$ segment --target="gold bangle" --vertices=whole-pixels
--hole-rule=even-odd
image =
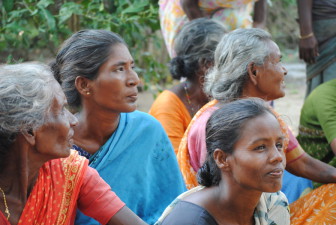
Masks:
[[[299,39],[303,40],[301,39],[306,39],[313,36],[315,34],[312,32],[306,35],[302,36],[299,37]]]

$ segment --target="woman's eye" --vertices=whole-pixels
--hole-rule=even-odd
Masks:
[[[253,150],[262,150],[266,149],[266,146],[265,145],[261,145],[257,147]]]
[[[281,143],[277,143],[276,145],[277,149],[278,149],[282,150],[283,148],[283,144]]]
[[[117,72],[121,72],[125,70],[124,69],[123,67],[120,67],[116,69]]]

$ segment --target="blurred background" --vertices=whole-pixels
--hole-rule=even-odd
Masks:
[[[103,29],[110,30],[119,34],[124,38],[135,60],[138,74],[142,81],[141,89],[143,90],[139,99],[139,110],[147,111],[158,92],[171,86],[173,82],[167,68],[169,57],[161,35],[158,14],[158,1],[150,0],[77,0],[73,1],[67,0],[1,0],[0,5],[0,15],[1,19],[0,30],[0,63],[15,63],[35,60],[49,63],[55,55],[60,44],[74,32],[83,29]],[[267,29],[272,35],[274,40],[279,46],[283,55],[283,61],[288,68],[289,73],[286,79],[287,87],[287,96],[275,102],[276,111],[288,116],[287,120],[295,132],[303,99],[305,86],[305,68],[303,62],[298,59],[298,43],[299,27],[297,21],[297,9],[295,0],[268,0]]]

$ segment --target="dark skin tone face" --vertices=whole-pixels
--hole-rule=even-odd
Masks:
[[[113,133],[118,126],[120,113],[125,112],[132,112],[136,110],[138,93],[137,87],[139,80],[137,73],[134,70],[134,61],[127,47],[123,44],[119,43],[110,47],[110,54],[106,61],[99,69],[96,79],[90,80],[80,76],[76,78],[75,84],[78,91],[81,95],[82,109],[77,115],[79,123],[75,130],[75,144],[92,154],[96,152],[107,140]]]
[[[234,146],[233,153],[231,154],[226,153],[220,149],[216,149],[213,154],[215,161],[221,172],[221,180],[219,185],[209,187],[188,196],[184,200],[192,202],[205,208],[215,219],[220,224],[254,224],[253,214],[263,192],[275,192],[281,190],[282,181],[282,177],[286,162],[283,149],[284,136],[281,131],[280,126],[276,118],[271,113],[265,113],[246,122],[241,129],[240,137]]]
[[[52,90],[55,94],[50,110],[48,110],[45,120],[45,123],[39,128],[35,132],[35,150],[39,153],[48,157],[51,159],[56,158],[60,158],[69,156],[70,152],[73,142],[72,138],[74,134],[73,128],[78,122],[76,118],[66,109],[67,102],[64,94],[59,85],[55,81],[51,87]]]
[[[254,65],[252,73],[252,79],[254,79],[255,85],[259,96],[254,96],[262,98],[266,100],[274,100],[285,96],[285,86],[284,79],[287,72],[286,68],[282,65],[281,60],[282,56],[278,47],[273,41],[269,41],[268,45],[270,53],[266,59],[264,64],[260,66]]]
[[[122,44],[118,44],[112,47],[112,53],[107,60],[99,69],[97,78],[92,81],[88,81],[90,95],[90,99],[95,106],[96,107],[100,107],[107,110],[119,113],[122,112],[131,112],[135,110],[137,106],[136,104],[138,93],[137,87],[139,80],[137,73],[134,70],[134,61],[127,47]]]
[[[283,146],[284,138],[277,120],[274,116],[269,113],[265,114],[249,121],[243,127],[239,141],[235,144],[233,154],[227,157],[227,161],[231,169],[231,174],[236,184],[244,188],[255,190],[262,192],[275,192],[281,189],[282,183],[282,176],[286,163]]]

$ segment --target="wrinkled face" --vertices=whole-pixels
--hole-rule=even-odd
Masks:
[[[73,144],[72,138],[74,133],[73,127],[79,122],[77,120],[65,107],[67,103],[66,98],[59,84],[55,81],[53,81],[51,86],[51,90],[55,95],[50,108],[46,113],[45,120],[44,124],[35,131],[35,148],[37,152],[42,154],[50,159],[66,157],[70,155],[70,150]]]
[[[236,184],[245,189],[255,190],[263,192],[275,192],[280,190],[282,185],[282,177],[285,166],[285,157],[283,147],[284,137],[281,131],[280,126],[276,118],[271,113],[266,113],[248,121],[241,130],[241,136],[235,145],[232,155],[229,155],[227,159],[229,163],[234,181]]]
[[[138,95],[137,87],[139,80],[137,73],[134,70],[134,62],[132,57],[129,52],[128,48],[123,44],[118,44],[112,47],[112,52],[108,60],[100,67],[97,78],[90,82],[91,88],[91,99],[94,103],[94,107],[99,107],[109,111],[118,112],[133,112],[136,108],[136,102]]]
[[[269,57],[266,58],[264,65],[260,66],[256,66],[257,80],[258,81],[257,86],[259,92],[261,96],[258,96],[266,100],[274,100],[285,96],[285,86],[284,77],[287,73],[287,70],[283,66],[281,62],[281,54],[279,49],[275,42],[269,40],[269,45],[268,45],[270,53]]]

